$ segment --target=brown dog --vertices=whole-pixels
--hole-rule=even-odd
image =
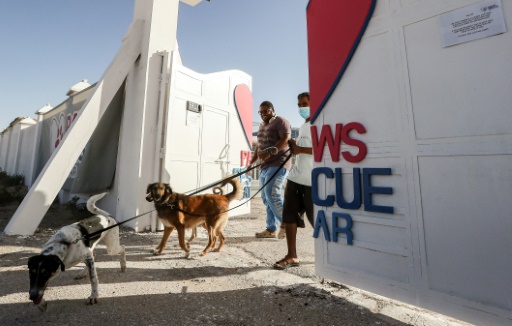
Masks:
[[[241,198],[243,193],[243,188],[238,178],[234,178],[225,182],[232,185],[233,189],[231,192],[225,195],[217,194],[207,194],[191,196],[173,192],[169,184],[161,183],[155,183],[148,185],[146,201],[154,202],[157,213],[160,220],[164,226],[164,232],[160,244],[154,249],[153,253],[158,256],[165,248],[170,235],[175,228],[177,229],[180,247],[185,251],[187,258],[189,254],[189,247],[185,240],[185,230],[203,224],[208,232],[208,244],[201,254],[203,256],[207,254],[215,245],[218,237],[220,240],[219,245],[214,251],[220,251],[224,244],[225,238],[222,232],[228,220],[228,214],[229,204],[232,200]]]

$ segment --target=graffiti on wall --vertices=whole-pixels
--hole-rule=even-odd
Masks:
[[[246,174],[241,174],[238,178],[243,187],[244,190],[242,199],[250,198],[251,194],[251,190],[252,178],[250,175]],[[233,168],[233,175],[236,174],[242,173],[242,172],[246,171],[247,167],[243,167],[239,168]]]
[[[52,153],[61,143],[63,138],[76,118],[78,114],[78,110],[74,112],[66,114],[65,112],[59,113],[57,117],[53,117],[51,121],[50,133],[51,145],[50,149]]]
[[[50,152],[53,153],[58,147],[62,142],[64,136],[70,128],[73,123],[78,115],[78,110],[71,113],[62,112],[55,116],[51,118],[50,131]],[[81,153],[78,159],[72,169],[69,175],[69,178],[75,178],[76,176],[84,154],[85,149]]]

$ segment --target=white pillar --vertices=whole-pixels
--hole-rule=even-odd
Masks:
[[[175,49],[179,0],[136,0],[134,18],[152,22],[144,26],[142,53],[127,79],[125,104],[122,123],[118,157],[118,165],[116,171],[116,183],[115,188],[118,194],[116,212],[116,218],[121,221],[145,212],[152,208],[145,199],[145,191],[148,183],[154,182],[154,177],[158,166],[159,158],[154,156],[161,122],[158,118],[161,108],[160,97],[161,81],[162,71],[168,71],[169,67],[168,61],[163,53],[171,53]],[[146,215],[128,223],[127,226],[139,231],[150,224],[150,216]]]
[[[48,103],[37,111],[34,113],[37,115],[37,119],[36,130],[34,134],[34,146],[33,151],[31,157],[31,168],[28,175],[26,175],[25,180],[26,186],[30,187],[34,184],[35,178],[34,173],[37,167],[38,158],[37,154],[40,148],[40,144],[39,140],[41,137],[42,127],[42,123],[44,114],[51,110],[53,107]]]

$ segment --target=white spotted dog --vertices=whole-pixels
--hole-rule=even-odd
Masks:
[[[86,266],[75,278],[82,278],[89,274],[91,286],[91,294],[88,300],[88,304],[98,303],[98,279],[94,261],[93,251],[100,240],[106,245],[108,255],[120,254],[121,272],[126,270],[125,247],[120,245],[119,236],[119,227],[114,227],[89,239],[81,237],[116,224],[115,220],[106,212],[96,207],[95,203],[107,194],[103,193],[89,198],[86,208],[95,215],[62,228],[46,243],[40,254],[30,257],[28,263],[30,282],[29,298],[41,311],[45,311],[47,305],[43,298],[44,292],[50,280],[66,269],[76,265],[81,262],[85,262]]]

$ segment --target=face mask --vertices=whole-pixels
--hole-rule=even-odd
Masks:
[[[299,113],[302,118],[306,119],[310,117],[310,108],[308,107],[303,107],[299,108]]]

